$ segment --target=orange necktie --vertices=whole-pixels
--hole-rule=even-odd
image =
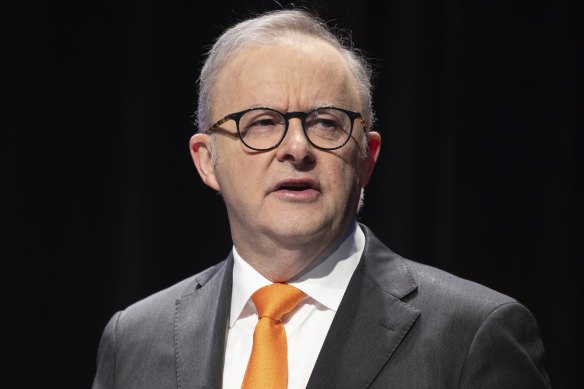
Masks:
[[[259,319],[254,331],[253,346],[241,389],[285,389],[287,385],[287,344],[284,326],[281,321],[283,316],[293,310],[306,294],[289,284],[275,283],[258,289],[251,297],[257,309]]]

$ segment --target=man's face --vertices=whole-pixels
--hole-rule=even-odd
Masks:
[[[267,241],[290,248],[316,244],[322,252],[343,233],[355,218],[361,189],[368,180],[377,156],[379,141],[378,134],[373,133],[375,153],[363,158],[367,137],[359,120],[355,120],[352,139],[340,149],[329,151],[321,150],[311,146],[305,136],[299,119],[291,119],[286,136],[277,149],[261,152],[250,150],[237,138],[235,122],[231,121],[223,124],[215,136],[216,164],[198,169],[206,184],[221,192],[226,204],[235,245],[259,245]],[[324,106],[333,106],[354,111],[362,111],[356,90],[354,78],[340,54],[329,44],[307,37],[302,43],[281,43],[269,46],[248,48],[225,65],[218,74],[213,91],[212,120],[218,120],[228,114],[254,107],[270,107],[281,112],[307,111]],[[191,140],[191,150],[198,147]]]

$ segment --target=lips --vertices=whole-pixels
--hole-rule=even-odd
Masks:
[[[316,181],[309,178],[295,178],[293,179],[288,179],[282,180],[275,184],[272,191],[276,192],[279,191],[300,192],[310,190],[319,191],[319,187]]]

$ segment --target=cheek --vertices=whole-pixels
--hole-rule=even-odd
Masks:
[[[339,159],[335,165],[330,167],[328,178],[331,186],[336,194],[335,198],[339,201],[342,197],[345,200],[353,194],[356,190],[360,190],[360,186],[359,161],[356,159],[352,161]]]
[[[222,159],[222,154],[218,154],[218,159],[216,169],[219,183],[224,195],[238,202],[247,198],[261,195],[263,192],[266,173],[262,160],[256,156],[250,156],[243,154],[238,150],[234,150],[231,154],[223,154],[230,156]]]

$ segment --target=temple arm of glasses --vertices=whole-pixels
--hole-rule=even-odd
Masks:
[[[230,120],[231,118],[230,116],[226,116],[217,122],[206,131],[206,134],[209,135],[216,129],[224,123]]]

